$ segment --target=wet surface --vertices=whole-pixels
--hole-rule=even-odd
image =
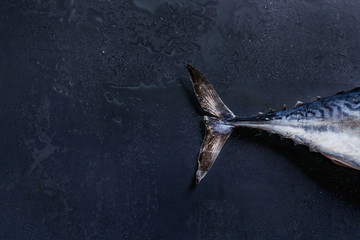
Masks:
[[[0,239],[354,239],[360,236],[360,172],[339,167],[303,146],[293,146],[292,142],[250,130],[238,130],[231,136],[210,172],[198,186],[193,186],[197,156],[203,136],[202,113],[193,94],[185,65],[189,63],[200,69],[213,85],[229,108],[238,116],[249,116],[271,108],[279,109],[283,104],[292,105],[298,100],[309,102],[317,96],[329,96],[341,89],[347,90],[359,86],[360,66],[360,3],[356,1],[223,1],[209,0],[187,1],[79,1],[75,0],[39,1],[0,1],[0,135]]]

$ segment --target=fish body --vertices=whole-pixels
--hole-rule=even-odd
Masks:
[[[339,165],[348,167],[360,170],[360,88],[356,88],[352,90],[324,98],[318,98],[316,101],[304,104],[298,104],[294,108],[281,110],[276,112],[272,111],[266,114],[245,118],[238,117],[227,108],[211,85],[197,69],[189,65],[188,68],[190,74],[195,94],[202,108],[213,116],[205,116],[204,120],[206,128],[206,132],[199,156],[198,161],[198,169],[196,175],[197,184],[208,172],[226,141],[234,128],[241,127],[245,127],[259,129],[274,133],[286,138],[292,139],[294,142],[308,146],[312,150],[320,153]]]

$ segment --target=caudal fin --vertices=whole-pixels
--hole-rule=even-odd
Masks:
[[[220,98],[215,90],[202,74],[200,71],[190,65],[187,65],[187,68],[190,74],[195,94],[200,104],[205,111],[219,118],[230,118],[235,116],[230,110],[223,102]]]
[[[226,141],[231,134],[233,129],[233,126],[227,123],[225,119],[233,118],[235,116],[220,98],[212,86],[201,73],[199,70],[187,64],[187,68],[190,74],[195,94],[200,104],[205,111],[216,117],[205,116],[204,121],[206,128],[206,132],[200,151],[198,158],[198,168],[196,174],[196,183],[199,183],[203,177],[207,174],[213,164]]]

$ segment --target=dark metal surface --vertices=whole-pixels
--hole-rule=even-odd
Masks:
[[[193,93],[185,65],[189,63],[200,69],[213,85],[227,106],[238,116],[249,116],[272,107],[278,109],[285,103],[291,105],[298,100],[309,102],[319,95],[331,95],[341,89],[347,90],[359,86],[360,66],[360,1],[212,1],[76,1],[6,1],[0,3],[0,239],[357,239],[360,234],[360,172],[336,166],[326,159],[302,146],[294,146],[290,142],[250,130],[236,131],[227,142],[212,169],[198,187],[193,187],[197,156],[203,136],[202,113]]]

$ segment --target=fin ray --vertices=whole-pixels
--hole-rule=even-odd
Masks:
[[[207,173],[210,169],[215,161],[226,141],[232,133],[233,126],[224,124],[222,121],[215,118],[211,118],[206,116],[204,118],[206,127],[206,131],[200,151],[198,158],[198,169],[196,173],[196,183],[198,184],[201,180]]]
[[[225,118],[236,117],[227,106],[223,102],[210,83],[205,78],[200,71],[190,65],[187,65],[187,68],[190,74],[195,94],[200,104],[205,111],[217,117],[221,118]]]

